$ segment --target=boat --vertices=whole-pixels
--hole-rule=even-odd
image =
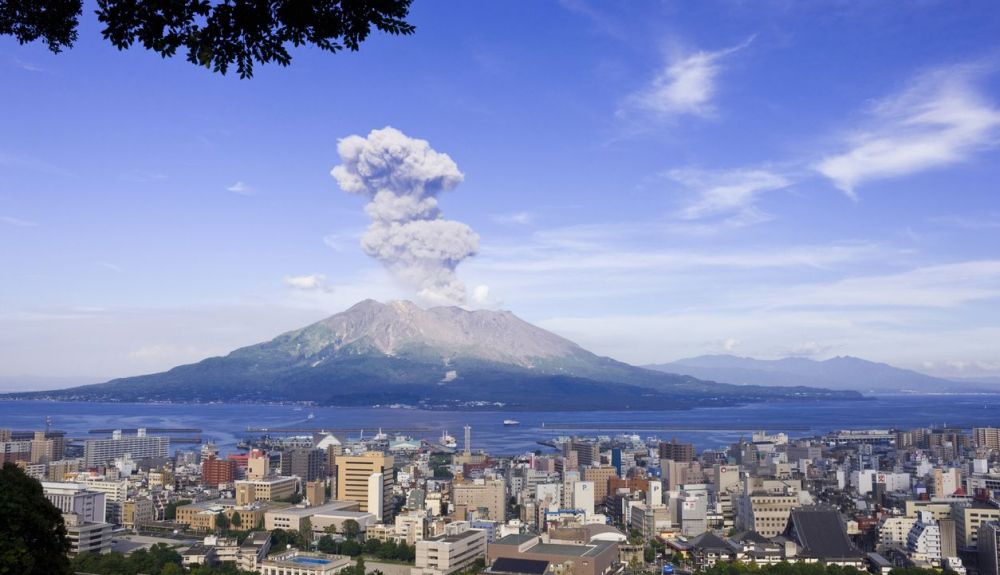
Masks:
[[[447,433],[447,431],[443,431],[440,441],[441,445],[448,448],[457,448],[457,441],[455,437]]]
[[[512,419],[506,419],[502,422],[504,426],[515,426],[520,425],[520,422],[516,420]]]
[[[314,419],[315,415],[314,413],[310,412],[307,416],[306,420],[310,420]]]

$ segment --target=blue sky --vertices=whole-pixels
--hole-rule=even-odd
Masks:
[[[85,11],[76,47],[60,55],[0,38],[0,270],[0,378],[23,375],[100,379],[163,369],[266,339],[347,307],[362,298],[415,298],[414,290],[359,247],[368,222],[363,198],[341,191],[329,171],[339,163],[337,140],[391,126],[451,156],[465,180],[438,198],[444,217],[467,224],[479,237],[479,252],[456,268],[474,307],[502,307],[602,354],[639,364],[706,353],[732,353],[757,357],[854,355],[948,376],[1000,375],[1000,161],[1000,11],[990,2],[951,3],[743,2],[417,2],[412,10],[414,37],[372,37],[359,52],[334,55],[297,49],[291,68],[260,67],[252,81],[214,75],[181,59],[165,60],[139,49],[121,53],[101,41],[91,6]]]

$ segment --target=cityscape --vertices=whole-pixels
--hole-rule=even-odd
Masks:
[[[0,575],[1000,575],[1000,4],[994,1],[736,0],[0,0]]]

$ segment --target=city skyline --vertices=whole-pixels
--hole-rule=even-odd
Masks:
[[[461,14],[444,2],[414,5],[414,37],[372,37],[360,53],[331,56],[301,49],[290,68],[262,67],[246,82],[136,50],[120,53],[98,41],[93,18],[83,17],[79,45],[60,56],[3,37],[0,64],[10,87],[0,98],[9,113],[0,146],[0,256],[7,280],[0,287],[0,375],[105,379],[158,371],[271,338],[338,312],[365,298],[429,300],[360,248],[369,220],[362,200],[329,174],[346,160],[337,142],[391,127],[452,158],[463,180],[438,196],[440,212],[478,235],[478,251],[455,268],[470,308],[505,309],[600,354],[636,364],[659,363],[712,352],[765,358],[852,355],[948,377],[999,375],[1000,209],[991,182],[1000,181],[996,147],[1000,124],[997,13],[983,3],[958,11],[934,2],[899,10],[884,6],[648,5],[642,11],[569,0],[537,6],[527,21],[516,5],[481,5]]]

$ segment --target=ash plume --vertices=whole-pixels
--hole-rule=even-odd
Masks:
[[[449,156],[432,149],[426,140],[411,138],[391,127],[369,132],[367,137],[353,135],[340,140],[337,149],[342,162],[330,172],[342,190],[349,193],[363,195],[370,200],[364,209],[372,221],[361,241],[364,252],[377,259],[400,280],[416,289],[418,297],[430,303],[466,303],[466,288],[454,273],[459,263],[478,252],[479,237],[464,223],[444,219],[438,206],[437,195],[462,183],[463,175]]]

